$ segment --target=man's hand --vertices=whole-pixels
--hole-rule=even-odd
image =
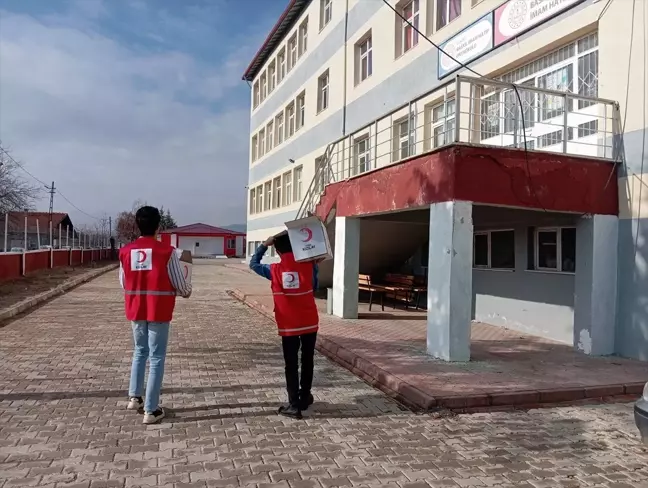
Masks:
[[[274,237],[269,237],[263,244],[264,246],[269,247],[273,246],[274,242]]]

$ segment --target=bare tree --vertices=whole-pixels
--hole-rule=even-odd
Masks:
[[[6,150],[0,144],[0,214],[12,211],[19,211],[32,210],[40,188],[31,184],[19,174],[19,169],[18,165]]]

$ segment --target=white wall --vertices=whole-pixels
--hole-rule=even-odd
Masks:
[[[194,256],[205,256],[224,255],[224,237],[212,237],[190,236],[180,236],[178,248],[191,251]]]

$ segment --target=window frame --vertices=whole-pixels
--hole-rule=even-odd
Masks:
[[[371,170],[371,144],[370,135],[368,134],[353,139],[353,165],[351,169],[351,176],[356,176],[367,172]],[[361,144],[365,144],[364,150],[360,152],[359,148]],[[363,156],[365,159],[363,163],[359,162]],[[364,170],[361,170],[361,164],[364,164]]]
[[[393,132],[392,145],[394,146],[392,149],[392,156],[397,155],[393,160],[394,162],[401,161],[414,155],[416,150],[414,131],[411,130],[411,122],[415,119],[409,114],[398,119],[393,122]],[[407,155],[403,156],[403,143],[408,141],[407,148]],[[401,134],[401,127],[405,124],[407,124],[407,133],[404,135]],[[393,145],[395,141],[397,144]]]
[[[254,162],[259,159],[258,152],[258,135],[256,134],[252,136],[251,145],[251,158],[252,162]]]
[[[455,117],[456,111],[456,101],[454,96],[449,96],[442,101],[438,103],[430,105],[428,109],[429,131],[429,141],[427,148],[431,150],[439,148],[454,142],[454,136],[456,121]],[[442,127],[443,142],[437,146],[437,135],[436,130]],[[439,119],[435,120],[435,113],[439,108],[443,108],[443,114]],[[449,106],[452,106],[452,112],[449,113]]]
[[[472,265],[473,269],[485,270],[506,271],[512,272],[516,270],[517,263],[516,254],[516,234],[514,228],[497,228],[499,229],[479,230],[473,232],[473,254]],[[493,267],[492,262],[492,234],[497,233],[513,233],[513,267]],[[475,242],[477,236],[487,236],[487,265],[478,265],[475,263],[476,259],[476,247]]]
[[[562,231],[565,229],[572,229],[576,232],[576,226],[565,226],[541,227],[534,228],[534,267],[532,271],[566,274],[574,275],[577,271],[565,271],[563,268],[563,263],[562,256],[563,252],[562,245]],[[556,268],[543,267],[539,266],[539,237],[540,233],[556,233]],[[574,255],[576,255],[576,250],[577,246],[575,241]],[[574,264],[574,269],[576,269],[576,261]]]
[[[286,107],[285,112],[286,113],[285,120],[286,120],[285,129],[286,135],[285,140],[286,140],[293,136],[296,130],[296,117],[295,102],[293,101]]]
[[[320,31],[324,29],[332,20],[332,0],[320,0]]]
[[[419,35],[417,30],[420,30],[420,0],[410,0],[402,5],[399,9],[400,16],[402,14],[401,23],[401,30],[400,34],[401,38],[401,50],[400,55],[403,55],[411,50],[419,44]],[[412,9],[412,13],[408,15],[407,10],[411,7]],[[409,40],[412,44],[407,48],[408,42]],[[417,29],[415,29],[409,25],[410,23]]]
[[[279,85],[285,78],[288,72],[287,67],[286,47],[283,47],[277,55],[277,85]]]
[[[263,212],[264,211],[263,202],[264,201],[263,194],[263,184],[256,186],[256,194],[257,198],[256,205],[256,213],[258,214]]]
[[[267,69],[268,73],[268,94],[273,92],[277,85],[277,76],[276,61],[274,58],[269,64]]]
[[[371,77],[373,72],[373,45],[371,31],[356,44],[356,55],[358,60],[357,64],[356,85],[361,83]],[[363,65],[366,61],[366,73],[363,77]],[[366,45],[366,51],[362,51]]]
[[[318,77],[317,109],[318,114],[324,111],[329,107],[330,103],[330,73],[329,68]]]
[[[303,167],[304,166],[300,165],[293,170],[293,179],[292,177],[294,194],[293,197],[293,202],[298,202],[302,200],[302,195],[303,187],[302,189],[303,182],[302,184],[303,174]]]
[[[227,238],[226,247],[228,249],[235,249],[236,247],[236,238],[229,237]]]
[[[265,182],[263,186],[264,190],[264,211],[268,211],[272,209],[272,199],[273,195],[272,186],[272,180]]]
[[[250,216],[256,214],[256,188],[251,188],[249,191],[249,206],[248,210]]]
[[[298,27],[298,59],[302,57],[307,51],[308,47],[308,15]]]
[[[288,206],[292,204],[292,171],[288,171],[282,174],[282,186],[283,188],[282,193],[282,206]]]
[[[275,136],[276,146],[282,144],[285,139],[285,115],[283,111],[275,116],[275,128],[276,134]]]
[[[259,80],[257,80],[253,85],[253,109],[255,109],[259,106],[260,102],[260,93]]]
[[[258,157],[261,158],[266,154],[265,137],[265,128],[263,128],[259,130],[258,135]]]
[[[306,91],[301,92],[296,98],[296,127],[295,131],[300,130],[305,124],[305,106],[306,98],[305,100]]]
[[[272,183],[273,194],[272,197],[272,209],[277,209],[281,207],[282,189],[282,175],[273,178]]]
[[[295,32],[289,39],[287,43],[287,72],[289,73],[296,65],[299,58],[298,53],[298,46],[297,33]]]
[[[260,81],[259,79],[260,87],[260,102],[262,103],[266,99],[268,94],[267,87],[267,73],[265,70],[260,76]]]
[[[274,118],[267,123],[265,131],[266,135],[266,154],[272,150],[275,146],[274,145]]]
[[[462,0],[436,0],[435,11],[435,20],[436,18],[435,26],[437,31],[442,29],[450,24],[462,15]],[[458,6],[459,10],[457,14],[454,18],[450,19],[450,6],[453,1],[458,1]],[[440,14],[440,6],[445,5],[446,12],[447,18],[446,22],[442,24],[440,23],[442,18]],[[476,5],[473,0],[473,7]]]

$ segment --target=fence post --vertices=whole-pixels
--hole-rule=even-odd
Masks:
[[[40,233],[39,220],[40,219],[36,218],[36,222],[37,238],[37,249],[41,250],[40,249],[41,243],[40,237]]]
[[[49,239],[50,251],[50,269],[54,269],[54,255],[53,234],[53,223],[50,219],[49,224]]]
[[[4,235],[4,250],[5,254],[7,252],[8,238],[8,220],[9,216],[7,212],[5,215]]]
[[[26,274],[26,260],[27,244],[28,232],[27,228],[28,224],[28,218],[26,214],[25,218],[24,235],[24,245],[22,259],[22,275],[25,276]]]

